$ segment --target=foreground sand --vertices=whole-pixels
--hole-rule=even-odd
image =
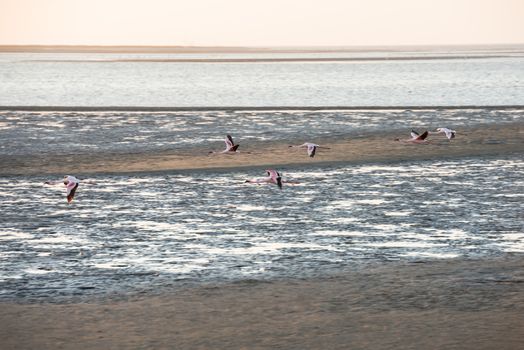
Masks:
[[[327,277],[306,280],[246,281],[225,285],[212,285],[164,292],[161,296],[132,298],[126,301],[90,301],[68,304],[28,304],[0,303],[0,348],[7,349],[312,349],[524,349],[524,256],[520,254],[501,258],[467,261],[458,259],[412,263],[392,263],[372,266]]]
[[[431,136],[432,143],[427,145],[402,144],[393,140],[398,137],[407,139],[410,129],[402,131],[355,135],[344,137],[315,139],[314,141],[332,149],[319,152],[315,158],[308,158],[304,149],[290,149],[284,140],[267,143],[241,143],[241,154],[229,155],[208,155],[209,149],[194,148],[181,151],[176,150],[151,153],[95,153],[88,150],[84,153],[71,155],[57,154],[44,154],[28,155],[23,157],[0,155],[0,176],[22,174],[26,175],[110,173],[152,171],[209,169],[248,167],[274,167],[310,165],[325,165],[337,163],[347,163],[394,162],[424,159],[452,159],[471,156],[492,156],[524,153],[524,123],[482,126],[459,129],[457,138],[450,142],[442,135]],[[222,150],[223,144],[216,144],[217,150]]]

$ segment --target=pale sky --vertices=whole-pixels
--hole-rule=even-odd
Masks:
[[[183,45],[206,46],[339,46],[362,45],[411,45],[524,43],[524,0],[164,0],[0,0],[0,45]]]

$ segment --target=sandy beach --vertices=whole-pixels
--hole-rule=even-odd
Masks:
[[[124,173],[148,171],[177,171],[214,169],[218,170],[247,167],[276,168],[303,166],[323,166],[339,163],[361,164],[366,163],[397,162],[413,160],[444,159],[454,159],[464,157],[520,154],[524,153],[524,130],[522,122],[513,124],[477,126],[459,130],[457,138],[450,142],[442,135],[431,135],[429,144],[416,145],[396,142],[394,138],[409,138],[409,130],[369,134],[365,133],[344,137],[315,139],[314,141],[331,149],[319,151],[315,158],[309,158],[303,149],[289,148],[285,140],[266,142],[241,143],[240,153],[232,155],[214,154],[209,156],[210,149],[189,148],[183,151],[160,151],[153,153],[99,153],[86,151],[80,154],[50,154],[19,156],[0,155],[0,175],[31,175],[72,173],[76,174],[105,173]],[[222,145],[218,143],[216,151],[222,151]],[[300,143],[306,141],[298,139],[294,142]]]
[[[30,304],[0,303],[0,336],[3,349],[273,349],[519,349],[524,345],[524,266],[522,256],[517,254],[504,257],[468,261],[459,259],[378,264],[355,270],[344,271],[339,274],[311,279],[293,279],[266,281],[249,280],[230,284],[213,284],[163,293],[159,296],[130,296],[128,300],[108,300],[58,304]]]

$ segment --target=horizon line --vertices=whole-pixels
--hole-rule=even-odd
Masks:
[[[291,45],[259,46],[247,46],[195,45],[103,45],[79,44],[0,44],[0,52],[11,52],[44,51],[50,52],[57,51],[69,52],[82,51],[89,51],[93,52],[102,51],[150,51],[197,52],[205,51],[210,52],[241,52],[248,51],[253,52],[257,51],[268,52],[274,51],[283,52],[311,52],[360,51],[382,51],[387,50],[391,51],[400,50],[408,48],[413,49],[431,49],[446,48],[450,49],[461,48],[513,48],[524,49],[524,42],[520,43],[495,43],[473,44],[410,44],[378,45],[374,44],[366,45]]]

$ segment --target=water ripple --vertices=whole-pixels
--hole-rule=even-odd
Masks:
[[[350,135],[357,136],[361,134],[398,128],[399,124],[431,129],[451,125],[460,132],[460,128],[489,123],[503,124],[523,121],[523,110],[516,109],[495,111],[461,110],[432,110],[412,111],[408,110],[376,111],[325,111],[253,112],[249,111],[223,112],[182,112],[160,113],[126,112],[0,112],[0,137],[3,141],[0,147],[1,154],[7,156],[33,155],[37,149],[39,156],[62,154],[81,154],[97,152],[119,153],[152,152],[172,150],[183,151],[189,148],[204,155],[210,150],[223,150],[223,137],[231,133],[244,150],[257,146],[266,141],[302,142],[306,139],[328,137],[333,138]],[[381,172],[381,166],[360,169],[365,172]]]
[[[0,231],[0,299],[58,297],[97,294],[151,288],[158,284],[171,285],[177,281],[206,281],[287,276],[304,276],[324,269],[348,267],[366,260],[384,260],[471,257],[524,251],[524,224],[522,220],[522,205],[524,166],[522,159],[511,157],[493,160],[471,159],[435,162],[416,162],[394,165],[332,166],[321,172],[314,169],[284,169],[286,177],[300,180],[301,186],[285,186],[281,191],[275,186],[255,186],[243,183],[243,179],[261,175],[255,170],[210,173],[117,175],[92,177],[96,184],[81,183],[73,205],[66,204],[63,187],[44,186],[45,177],[0,177],[0,207],[3,216]]]
[[[306,275],[323,269],[351,266],[363,260],[419,259],[501,254],[505,252],[524,252],[522,205],[524,162],[519,157],[484,161],[476,159],[441,162],[418,162],[395,165],[332,166],[321,172],[314,169],[285,169],[286,176],[301,181],[299,186],[285,186],[282,191],[275,186],[253,186],[241,180],[259,175],[256,170],[221,173],[119,175],[106,177],[95,176],[96,185],[81,184],[75,202],[71,205],[66,204],[63,188],[43,186],[44,177],[0,177],[0,200],[3,218],[0,230],[0,299],[56,297],[106,293],[151,288],[157,283],[168,285],[178,280],[208,281],[244,278]]]

